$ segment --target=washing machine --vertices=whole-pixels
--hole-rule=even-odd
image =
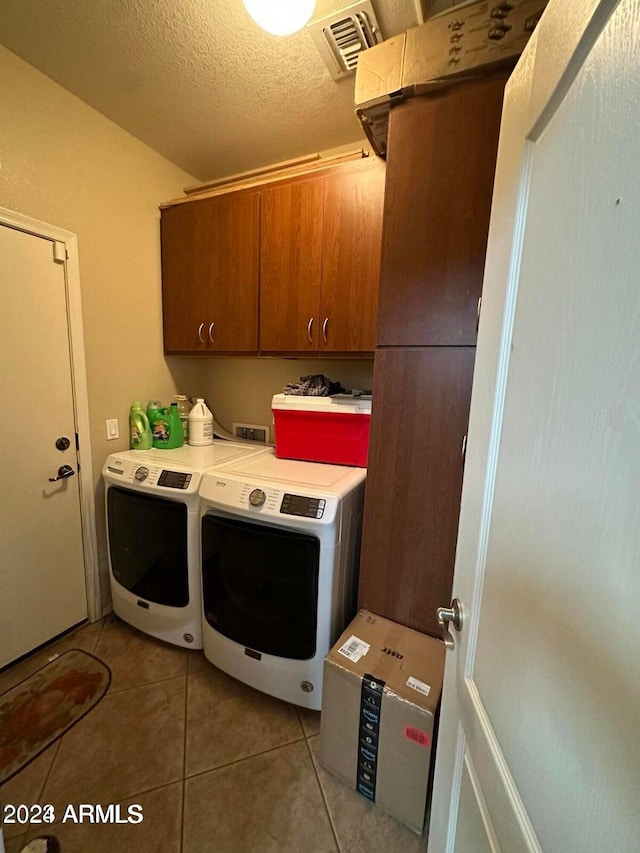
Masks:
[[[214,441],[213,445],[202,447],[186,446],[171,450],[125,451],[109,455],[102,470],[105,492],[110,584],[114,612],[123,620],[142,631],[172,644],[197,649],[202,649],[202,610],[201,601],[199,489],[205,471],[225,462],[262,455],[268,449],[226,441]]]
[[[233,460],[203,477],[200,491],[202,519],[203,636],[205,656],[220,669],[258,690],[303,707],[317,710],[321,707],[323,659],[356,611],[360,542],[366,473],[365,469],[279,459],[271,451],[258,457]]]

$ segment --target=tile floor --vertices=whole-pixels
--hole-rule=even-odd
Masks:
[[[317,762],[319,714],[300,709],[255,691],[212,667],[200,652],[182,650],[154,640],[110,616],[96,624],[84,626],[0,674],[0,694],[44,664],[51,655],[75,647],[94,653],[108,664],[113,674],[110,690],[96,708],[15,777],[0,788],[0,803],[52,803],[59,817],[68,803],[110,804],[141,804],[145,818],[138,824],[55,824],[45,830],[58,836],[65,853],[273,853],[424,853],[427,843],[323,770]],[[6,853],[17,853],[28,839],[42,833],[42,827],[4,826]]]

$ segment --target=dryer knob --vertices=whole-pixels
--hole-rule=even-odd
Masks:
[[[250,492],[249,501],[252,506],[257,507],[261,506],[265,503],[266,497],[266,493],[261,489],[257,488]]]
[[[141,466],[136,470],[135,474],[135,478],[138,482],[142,482],[148,477],[149,473],[148,467]]]

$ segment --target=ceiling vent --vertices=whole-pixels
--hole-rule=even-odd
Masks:
[[[330,16],[312,23],[307,27],[318,49],[334,79],[338,79],[355,72],[360,54],[383,40],[371,1],[364,0]]]

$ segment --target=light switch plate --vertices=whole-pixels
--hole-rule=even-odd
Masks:
[[[114,440],[119,438],[119,428],[118,419],[117,418],[113,419],[106,419],[106,430],[107,440]]]

